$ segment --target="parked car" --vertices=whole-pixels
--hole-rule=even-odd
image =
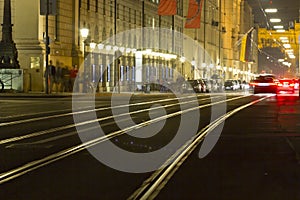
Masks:
[[[249,90],[250,88],[250,84],[248,82],[244,81],[242,83],[242,89],[245,90]]]
[[[212,79],[208,80],[209,79],[203,79],[204,84],[205,82],[206,88],[206,92],[215,92],[219,90],[219,87],[216,81]]]
[[[209,92],[207,90],[207,86],[204,81],[203,79],[198,79],[200,86],[201,87],[200,92],[204,93],[205,92]]]
[[[242,90],[243,89],[243,85],[241,80],[235,80],[237,81],[238,89]]]
[[[227,90],[234,90],[238,89],[239,86],[238,86],[236,81],[234,80],[226,80],[224,84],[224,89]]]
[[[212,85],[211,80],[203,79],[203,81],[206,87],[206,91],[204,92],[212,92]]]
[[[185,93],[193,92],[200,93],[201,91],[201,87],[202,89],[201,82],[200,84],[199,80],[189,80],[185,81],[182,85],[182,91]]]

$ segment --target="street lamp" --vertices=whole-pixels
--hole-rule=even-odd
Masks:
[[[80,28],[80,32],[82,39],[83,37],[83,55],[85,59],[85,52],[86,40],[89,34],[89,29],[87,28],[82,28],[81,30]]]
[[[86,53],[85,50],[86,44],[86,40],[89,34],[89,29],[87,28],[82,28],[81,30],[80,28],[80,33],[83,40],[83,69],[84,67],[83,79],[84,83],[83,84],[83,91],[86,91],[87,90],[86,86],[87,88],[86,82],[87,84],[86,75],[87,74],[86,71],[87,70],[85,65],[86,59],[85,61],[86,57]]]
[[[90,45],[91,50],[94,50],[95,49],[97,44],[95,42],[91,42]]]
[[[89,33],[89,29],[87,28],[82,28],[81,30],[80,28],[80,33],[83,38],[86,39],[88,37]]]
[[[92,80],[93,92],[95,92],[96,87],[97,89],[97,83],[98,85],[97,81],[96,72],[96,66],[98,62],[96,61],[94,51],[97,45],[96,43],[92,41],[89,45],[90,46],[91,54],[91,58],[92,62],[93,62],[91,66],[92,68]]]

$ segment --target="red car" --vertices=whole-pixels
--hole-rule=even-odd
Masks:
[[[295,85],[296,87],[295,80],[293,79],[279,79],[278,82],[277,92],[280,93],[286,92],[293,93],[295,92]]]
[[[253,89],[254,94],[261,93],[277,93],[278,84],[277,80],[275,76],[271,74],[263,74],[256,77],[256,79],[251,82],[251,87],[252,85]]]

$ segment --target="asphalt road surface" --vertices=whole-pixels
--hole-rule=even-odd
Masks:
[[[121,94],[110,96],[79,95],[71,97],[47,98],[42,96],[33,98],[19,97],[1,97],[0,102],[0,199],[7,199],[118,199],[237,199],[279,199],[300,199],[300,98],[296,95],[275,95],[267,94],[255,95],[242,93],[188,94],[181,95],[161,94]]]

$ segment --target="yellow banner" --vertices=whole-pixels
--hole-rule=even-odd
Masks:
[[[243,36],[241,44],[240,55],[240,61],[245,62],[246,47],[247,38],[247,34]]]

